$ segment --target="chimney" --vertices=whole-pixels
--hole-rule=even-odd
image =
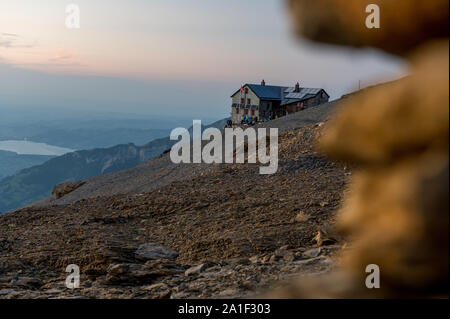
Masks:
[[[295,86],[295,92],[298,93],[300,92],[300,86],[298,81]]]
[[[261,82],[261,86],[265,86],[265,83],[264,78]]]

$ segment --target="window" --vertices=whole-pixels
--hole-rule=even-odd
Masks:
[[[241,104],[244,104],[244,100],[245,102],[244,98],[241,98]]]
[[[251,99],[247,99],[247,105],[251,105]]]
[[[236,108],[236,113],[239,114],[240,113],[240,109],[238,108]]]

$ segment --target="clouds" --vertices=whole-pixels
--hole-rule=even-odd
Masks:
[[[59,50],[56,55],[52,58],[49,59],[49,61],[54,62],[64,62],[69,61],[75,58],[75,54],[72,53],[64,50]]]
[[[35,46],[35,44],[30,44],[24,43],[18,34],[2,32],[1,34],[0,32],[0,48],[31,48]]]
[[[57,69],[84,67],[88,65],[81,63],[79,57],[74,52],[64,49],[58,49],[51,53],[46,52],[43,56],[33,61],[17,61],[13,59],[3,58],[0,54],[0,62],[6,63],[13,66],[18,67],[51,71],[54,66]],[[0,48],[9,49],[16,49],[20,48],[24,49],[29,48],[34,48],[34,45],[21,44],[20,36],[12,33],[0,33]]]
[[[16,38],[20,36],[18,34],[10,33],[6,33],[4,32],[0,34],[2,36],[7,37],[11,37]]]
[[[85,66],[87,65],[81,63],[78,58],[76,54],[67,50],[61,49],[59,49],[54,56],[49,59],[49,66]]]
[[[242,82],[259,83],[263,77],[268,84],[292,86],[298,81],[308,87],[324,87],[334,98],[358,88],[359,82],[364,86],[371,84],[373,79],[390,79],[403,72],[403,61],[369,50],[354,50],[318,47],[293,40],[289,32],[288,18],[280,0],[253,0],[212,1],[208,0],[125,1],[115,0],[76,0],[80,6],[82,25],[81,29],[67,29],[64,24],[66,15],[65,4],[57,0],[46,0],[46,5],[30,5],[30,1],[16,0],[7,3],[0,1],[0,85],[3,96],[14,96],[8,103],[61,105],[71,99],[71,106],[82,105],[138,111],[160,110],[192,113],[194,109],[220,114],[229,113],[229,96]]]
[[[0,49],[1,47],[6,48],[11,48],[15,39],[18,36],[16,35],[15,35],[7,33],[0,33]]]

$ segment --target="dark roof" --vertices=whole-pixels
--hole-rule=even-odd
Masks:
[[[324,91],[328,95],[323,89],[319,88],[300,88],[300,92],[294,92],[295,88],[293,87],[272,86],[268,85],[246,84],[242,87],[248,86],[260,99],[265,100],[272,100],[281,101],[283,105],[304,100],[313,97],[319,93],[319,92]],[[232,96],[232,97],[241,90],[239,88]]]
[[[286,88],[287,87],[261,85],[249,84],[248,85],[253,92],[261,99],[270,100],[282,100],[283,98],[283,92]]]
[[[269,100],[282,100],[283,98],[283,93],[288,87],[275,86],[251,84],[246,84],[242,87],[248,86],[260,99]],[[233,96],[240,91],[240,89],[231,95]]]

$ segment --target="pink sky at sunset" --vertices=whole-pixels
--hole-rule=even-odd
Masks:
[[[300,80],[306,86],[327,88],[333,97],[355,89],[359,80],[367,85],[375,81],[397,77],[405,72],[403,62],[373,50],[352,50],[311,45],[295,38],[290,31],[289,16],[283,0],[234,0],[220,1],[198,0],[82,0],[72,1],[80,7],[80,29],[68,29],[65,25],[67,1],[57,0],[15,0],[0,2],[0,63],[17,69],[34,70],[52,74],[115,77],[148,81],[184,81],[226,84],[226,88],[216,94],[221,96],[244,82],[258,82],[263,78],[271,84],[290,85]],[[0,83],[7,80],[0,72]]]

